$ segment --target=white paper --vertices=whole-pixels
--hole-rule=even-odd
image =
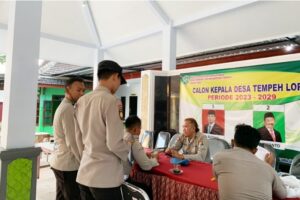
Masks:
[[[264,161],[265,159],[266,154],[270,153],[268,150],[262,147],[258,146],[257,149],[257,151],[255,155],[260,159]]]
[[[286,188],[287,192],[287,198],[299,198],[300,196],[300,180],[298,179],[294,176],[291,175],[289,176],[280,177],[282,181]]]

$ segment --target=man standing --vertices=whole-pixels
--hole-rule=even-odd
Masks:
[[[222,127],[216,123],[216,114],[214,110],[209,110],[208,113],[208,125],[207,123],[204,127],[204,133],[211,134],[220,135],[224,135],[224,131]]]
[[[84,94],[85,86],[82,78],[72,78],[66,81],[65,88],[65,97],[58,107],[55,113],[54,118],[53,126],[54,130],[54,138],[56,147],[50,161],[50,165],[55,175],[56,179],[56,200],[75,200],[80,199],[80,194],[78,186],[76,182],[77,170],[78,170],[80,161],[78,155],[79,155],[76,143],[75,136],[74,111],[74,103]]]
[[[76,138],[80,151],[80,155],[82,156],[77,178],[77,181],[80,185],[81,198],[85,200],[122,200],[120,186],[123,181],[124,176],[122,162],[127,160],[130,147],[123,139],[124,131],[124,126],[120,116],[118,99],[114,95],[121,84],[125,84],[126,82],[122,75],[122,69],[115,61],[105,60],[98,64],[98,74],[99,85],[94,91],[80,98],[77,103],[75,111],[76,123]]]
[[[233,139],[234,149],[226,150],[215,155],[213,161],[213,171],[218,181],[219,195],[220,200],[246,200],[250,199],[261,200],[272,199],[272,193],[277,197],[281,199],[286,198],[287,193],[285,187],[275,171],[270,165],[272,162],[272,156],[268,153],[265,158],[266,163],[255,156],[260,139],[260,136],[257,130],[248,125],[237,125],[235,130],[234,141]]]
[[[274,129],[275,122],[275,118],[272,112],[268,112],[264,114],[264,127],[259,128],[258,130],[260,134],[261,140],[264,140],[276,142],[282,142],[281,136],[279,132],[278,131]]]

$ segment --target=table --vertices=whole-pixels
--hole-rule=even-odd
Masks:
[[[49,141],[50,137],[50,134],[45,132],[36,132],[35,135],[35,143],[40,143],[45,142],[45,140]]]
[[[53,154],[55,146],[54,142],[43,142],[41,143],[37,143],[36,142],[35,147],[39,147],[41,148],[43,153],[45,153],[47,162],[48,162],[48,157],[52,152]]]
[[[176,175],[169,172],[169,169],[173,168],[173,166],[170,162],[170,158],[161,152],[159,155],[159,161],[160,165],[154,168],[149,172],[145,172],[141,170],[137,165],[134,166],[131,174],[134,181],[140,182],[152,187],[153,195],[153,200],[160,200],[164,199],[169,200],[177,199],[186,200],[197,200],[201,199],[216,200],[218,199],[218,191],[217,182],[212,180],[212,169],[211,164],[199,162],[191,162],[189,166],[182,166],[183,174],[179,175]]]
[[[42,151],[40,155],[38,156],[37,161],[37,178],[39,178],[40,169],[41,165],[41,155],[43,152],[46,156],[46,160],[47,164],[46,166],[50,165],[49,164],[48,159],[49,155],[54,152],[54,150],[55,144],[51,142],[43,142],[41,143],[37,143],[36,142],[35,147],[40,147]]]
[[[150,172],[142,171],[136,164],[132,170],[131,177],[134,181],[146,184],[147,185],[152,188],[153,196],[153,200],[175,200],[179,199],[184,200],[218,200],[218,188],[217,181],[212,179],[212,165],[208,163],[205,163],[193,161],[190,162],[190,165],[180,167],[184,172],[180,175],[176,175],[169,172],[169,169],[173,168],[173,166],[170,162],[170,158],[161,152],[159,155],[159,161],[160,165],[154,168]],[[300,198],[296,199],[287,199],[290,200],[300,200]]]

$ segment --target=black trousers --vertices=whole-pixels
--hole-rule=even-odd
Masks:
[[[89,187],[79,184],[81,199],[84,200],[122,200],[121,187],[107,188],[97,188]]]
[[[78,183],[76,181],[77,171],[62,171],[51,168],[53,170],[56,180],[56,200],[81,200],[80,196],[80,192]]]

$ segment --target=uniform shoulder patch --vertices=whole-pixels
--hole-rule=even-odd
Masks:
[[[119,112],[119,116],[121,120],[124,120],[123,105],[121,100],[119,98],[117,101],[116,107],[117,106]]]

